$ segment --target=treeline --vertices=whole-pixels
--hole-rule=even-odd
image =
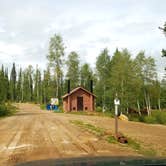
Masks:
[[[47,57],[48,61],[47,69],[43,71],[36,66],[36,69],[30,65],[25,69],[16,69],[14,62],[10,74],[7,67],[2,65],[0,72],[0,101],[25,102],[46,103],[50,102],[50,97],[58,97],[61,101],[61,96],[67,92],[67,80],[71,79],[71,89],[72,89],[80,85],[90,90],[90,80],[93,80],[94,92],[97,97],[96,102],[96,107],[104,107],[108,110],[113,109],[113,101],[116,93],[121,101],[121,110],[126,112],[130,108],[138,110],[145,108],[147,109],[149,114],[151,109],[159,109],[166,108],[166,80],[159,81],[157,75],[155,63],[154,59],[149,56],[145,56],[145,52],[141,51],[133,58],[127,49],[120,50],[116,49],[113,55],[109,55],[109,51],[105,48],[98,56],[96,60],[96,66],[93,70],[88,63],[81,64],[78,52],[72,51],[66,58],[65,51],[65,47],[61,36],[55,35],[50,39],[49,50]]]

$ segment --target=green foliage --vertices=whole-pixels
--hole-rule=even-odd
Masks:
[[[94,89],[97,96],[98,96],[96,100],[97,100],[96,102],[97,106],[103,106],[108,107],[110,106],[109,104],[111,103],[107,102],[110,97],[110,94],[108,93],[110,88],[110,82],[109,84],[110,76],[110,57],[108,53],[108,49],[106,47],[105,49],[101,51],[101,52],[97,58],[96,65],[96,73],[97,79],[95,89]]]
[[[45,110],[46,110],[46,104],[40,104],[40,109]]]
[[[113,135],[109,135],[111,136],[108,136],[107,141],[110,143],[118,143],[116,139]]]
[[[157,124],[166,124],[166,111],[161,111],[157,110],[155,111],[153,110],[150,116],[145,116],[133,115],[135,116],[131,115],[130,114],[129,119],[133,121],[144,122],[144,123]]]
[[[127,138],[128,142],[128,146],[129,146],[136,150],[141,150],[141,145],[133,139],[128,137]]]
[[[4,116],[8,116],[13,114],[16,110],[16,107],[11,105],[12,104],[7,103],[9,104],[1,103],[0,106],[0,117]]]
[[[83,129],[88,131],[93,134],[94,134],[99,137],[101,138],[99,139],[103,139],[110,143],[122,145],[122,144],[119,143],[114,135],[111,134],[109,135],[108,136],[105,130],[105,129],[98,127],[88,123],[82,122],[84,121],[77,120],[73,120],[69,122],[71,123],[78,126]],[[154,149],[150,148],[146,148],[137,141],[136,140],[132,138],[127,136],[128,143],[126,144],[124,144],[124,146],[129,147],[137,151],[137,152],[146,156],[154,156],[156,155],[156,151]]]
[[[85,88],[90,91],[90,80],[93,80],[93,73],[89,65],[89,64],[86,63],[82,65],[80,71],[80,78],[81,86]]]
[[[56,81],[56,87],[54,91],[54,95],[59,98],[61,98],[62,93],[62,89],[63,85],[62,87],[63,69],[62,71],[63,65],[64,49],[65,49],[62,38],[60,35],[55,34],[53,37],[51,37],[49,44],[49,54],[47,56],[47,60],[48,58],[50,68],[52,68],[54,72],[54,77]]]
[[[68,58],[66,62],[67,66],[67,73],[66,75],[67,79],[71,80],[70,84],[71,88],[72,89],[76,88],[79,84],[79,55],[75,52],[74,51],[72,52],[68,55]]]
[[[16,74],[15,63],[13,63],[13,66],[11,71],[10,80],[10,96],[12,101],[15,101],[16,97]]]
[[[84,123],[83,121],[77,120],[72,120],[74,121],[69,121],[72,123],[79,126],[80,127],[84,129],[86,129],[90,132],[98,136],[103,136],[105,132],[104,129],[100,128],[88,123]]]
[[[121,112],[126,113],[129,108],[132,108],[138,111],[145,108],[148,110],[149,116],[152,109],[160,109],[166,108],[166,82],[164,78],[160,83],[157,78],[155,62],[152,57],[145,55],[145,51],[140,51],[137,56],[132,56],[130,52],[127,49],[117,50],[110,57],[108,48],[103,49],[97,58],[94,70],[86,63],[80,65],[78,54],[74,51],[69,54],[67,59],[65,59],[65,47],[61,36],[56,34],[50,38],[49,47],[49,51],[47,57],[49,63],[47,69],[43,71],[38,68],[34,69],[30,66],[29,66],[23,70],[21,68],[17,74],[14,62],[11,72],[8,73],[8,69],[2,66],[0,70],[0,102],[12,101],[21,102],[49,103],[51,97],[58,97],[62,105],[62,97],[67,91],[67,85],[65,80],[67,78],[71,80],[71,89],[79,85],[83,86],[88,90],[90,90],[90,80],[93,80],[94,93],[97,97],[95,102],[97,108],[97,112],[101,112],[104,106],[107,110],[114,110],[114,102],[113,104],[116,92],[121,103],[119,109]],[[134,117],[136,119],[143,121],[145,120]],[[153,121],[150,117],[147,121]],[[66,64],[68,68],[65,68],[64,64]],[[162,119],[160,123],[164,123]],[[63,78],[66,73],[66,78]]]
[[[102,107],[98,106],[96,109],[97,112],[102,112]]]

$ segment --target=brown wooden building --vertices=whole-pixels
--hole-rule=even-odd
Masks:
[[[63,99],[63,107],[64,111],[94,111],[95,109],[94,102],[95,104],[95,98],[96,96],[91,92],[87,90],[82,87],[78,87],[74,89],[73,90],[66,94],[62,97]]]

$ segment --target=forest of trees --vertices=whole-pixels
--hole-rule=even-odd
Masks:
[[[14,62],[11,71],[9,71],[7,66],[1,66],[0,73],[0,102],[4,102],[8,101],[15,102],[26,102],[45,103],[49,103],[51,97],[58,97],[61,101],[61,96],[67,92],[67,80],[71,79],[71,89],[72,89],[80,85],[89,90],[90,86],[89,87],[90,80],[93,80],[94,92],[97,97],[96,102],[96,107],[104,107],[108,110],[113,109],[113,102],[116,92],[121,102],[121,110],[124,112],[131,108],[135,109],[139,111],[143,108],[146,108],[150,114],[151,109],[161,109],[166,108],[166,77],[160,81],[157,75],[155,61],[151,56],[147,56],[144,51],[140,51],[137,55],[133,55],[126,49],[120,50],[116,49],[112,56],[109,54],[109,50],[106,48],[101,51],[96,60],[95,70],[87,63],[81,64],[78,52],[72,51],[65,59],[65,46],[61,36],[55,34],[50,40],[47,58],[48,62],[47,68],[43,71],[37,66],[35,68],[30,65],[25,69],[17,69]]]

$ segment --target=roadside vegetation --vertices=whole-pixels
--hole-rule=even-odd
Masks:
[[[138,113],[136,114],[137,113],[131,114],[133,113],[129,114],[125,114],[129,119],[129,121],[141,122],[151,124],[161,124],[166,125],[166,110],[158,111],[160,110],[152,110],[151,114],[149,116],[147,115],[139,115]],[[96,112],[87,112],[83,111],[77,112],[69,112],[69,114],[81,115],[94,116],[107,117],[114,118],[114,111],[110,111],[102,112],[102,110],[100,109],[96,109]]]
[[[101,139],[102,139],[110,143],[117,144],[118,144],[125,147],[129,147],[141,154],[145,156],[150,156],[148,157],[156,156],[157,154],[157,153],[154,149],[150,148],[144,147],[144,145],[138,141],[128,136],[124,136],[128,138],[127,139],[128,143],[124,144],[119,143],[115,137],[115,135],[109,131],[106,130],[106,129],[92,125],[93,124],[82,122],[84,121],[76,120],[72,120],[69,122],[95,135]]]
[[[166,110],[161,111],[157,110],[154,110],[150,113],[152,114],[148,116],[146,115],[141,115],[141,116],[137,114],[131,115],[129,115],[129,120],[134,121],[147,123],[152,124],[161,124],[166,125]]]
[[[16,111],[16,107],[12,105],[9,103],[0,103],[0,117],[3,117],[13,115]]]

